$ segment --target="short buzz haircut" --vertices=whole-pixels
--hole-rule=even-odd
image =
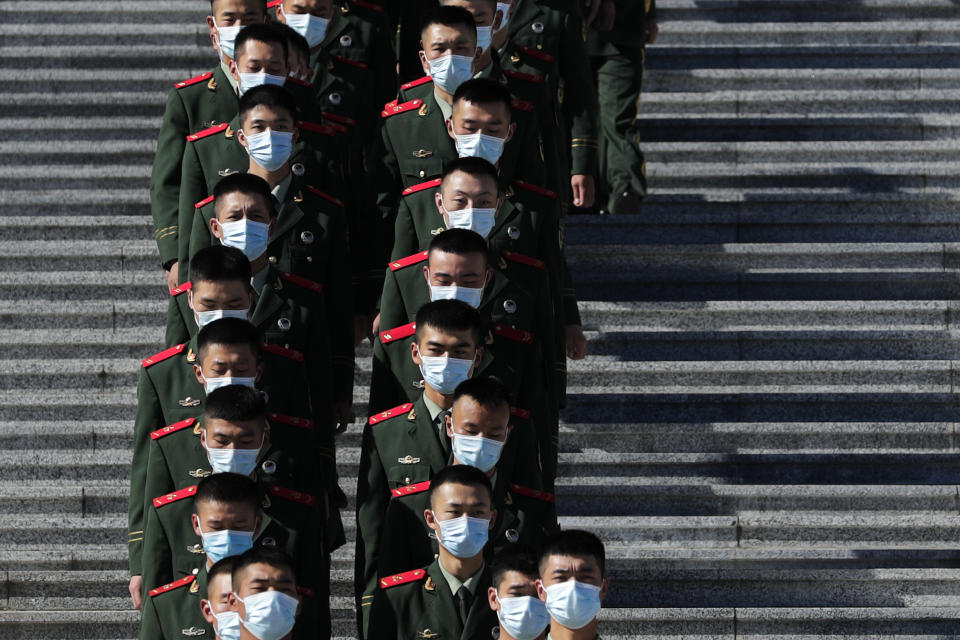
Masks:
[[[445,183],[448,177],[453,174],[458,172],[462,172],[474,177],[481,178],[488,178],[493,181],[499,195],[499,176],[496,167],[486,159],[476,156],[467,156],[452,161],[446,164],[441,175],[442,183]]]
[[[509,394],[504,384],[495,378],[487,377],[474,377],[461,382],[456,388],[454,394],[454,405],[462,397],[472,398],[477,404],[486,409],[494,410],[505,407],[509,410],[510,404]]]
[[[428,248],[428,257],[435,252],[440,252],[463,256],[473,253],[480,253],[487,260],[488,245],[486,239],[473,230],[460,228],[453,228],[444,231],[435,236],[431,241]]]
[[[437,24],[456,29],[463,29],[472,35],[476,38],[476,26],[475,21],[471,13],[462,7],[456,6],[439,6],[425,14],[424,18],[421,23],[421,28],[420,33],[422,38],[424,33],[429,27]]]
[[[201,361],[207,348],[214,344],[240,346],[246,346],[250,348],[257,362],[262,361],[262,338],[258,329],[249,321],[239,318],[228,317],[218,319],[204,326],[197,335],[197,348]]]
[[[264,393],[244,385],[234,384],[218,388],[206,396],[204,403],[203,415],[205,419],[215,419],[228,421],[241,422],[259,421],[265,423],[267,415],[266,399]]]
[[[292,559],[282,550],[274,547],[254,546],[238,556],[232,572],[232,580],[235,592],[238,591],[238,582],[244,570],[248,567],[255,564],[266,564],[277,569],[288,571],[296,584],[296,573]]]
[[[295,51],[301,54],[307,61],[311,56],[309,43],[304,36],[288,25],[283,23],[274,23],[273,26],[280,31],[286,41],[288,49],[288,56]]]
[[[261,11],[264,16],[266,16],[267,6],[267,0],[262,0],[255,3],[261,7]],[[210,0],[211,11],[212,13],[215,11],[215,7],[217,0]]]
[[[497,9],[498,0],[478,0],[487,4],[495,14]],[[440,0],[440,5],[446,7],[451,0]],[[477,2],[477,0],[468,0],[472,2]]]
[[[492,585],[497,591],[507,572],[515,571],[534,580],[539,577],[536,553],[532,547],[521,544],[510,544],[501,548],[495,555],[491,568]]]
[[[275,111],[286,111],[295,122],[298,117],[298,113],[296,100],[288,90],[280,86],[268,84],[262,84],[245,91],[238,101],[238,118],[241,125],[246,119],[249,112],[257,107],[265,107]]]
[[[457,484],[474,487],[482,487],[487,493],[492,507],[492,485],[488,476],[477,468],[469,465],[451,465],[442,469],[431,478],[428,493],[428,500],[432,506],[433,495],[440,487],[446,484]]]
[[[215,215],[218,207],[223,201],[223,197],[229,194],[237,192],[247,195],[260,197],[271,218],[276,217],[277,212],[274,204],[275,200],[268,183],[262,178],[251,173],[237,172],[222,178],[216,183],[213,190]],[[251,91],[256,91],[259,87]]]
[[[220,575],[226,575],[232,579],[232,574],[237,556],[227,556],[213,564],[207,573],[207,580],[208,590],[206,596],[209,600],[211,596],[209,589],[215,578]]]
[[[605,549],[601,540],[595,535],[587,531],[570,529],[561,531],[550,536],[544,540],[540,548],[538,560],[538,569],[542,578],[542,573],[549,557],[557,555],[579,557],[594,557],[601,571],[601,575],[605,576]]]
[[[458,103],[462,101],[474,104],[503,104],[509,120],[513,120],[512,96],[505,86],[499,82],[489,78],[475,78],[465,82],[458,87],[454,94],[452,103],[455,109]]]
[[[201,479],[196,488],[194,499],[195,511],[198,504],[205,503],[237,504],[249,507],[257,514],[260,509],[260,500],[256,482],[247,476],[230,472],[223,472],[213,474]]]
[[[423,305],[418,311],[415,317],[416,329],[415,336],[418,342],[422,336],[422,330],[428,326],[445,333],[469,331],[474,340],[476,348],[483,345],[484,326],[483,321],[478,311],[471,306],[459,300],[451,299],[445,299],[431,302]]]
[[[243,252],[236,248],[223,245],[212,245],[199,250],[191,259],[189,268],[190,281],[194,284],[198,282],[216,282],[241,281],[248,287],[252,276],[250,262]]]
[[[241,29],[236,37],[234,44],[234,59],[237,60],[244,49],[247,42],[251,41],[255,41],[282,47],[284,63],[288,63],[288,47],[287,42],[281,30],[277,29],[275,25],[263,23],[265,24],[253,24],[246,26]]]

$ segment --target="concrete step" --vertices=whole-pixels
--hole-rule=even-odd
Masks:
[[[674,0],[662,9],[658,6],[658,18],[662,21],[714,20],[722,23],[779,22],[792,23],[819,22],[823,23],[853,21],[868,22],[925,18],[955,18],[950,0],[932,0],[912,1],[906,4],[892,0],[863,0],[854,6],[838,0],[816,0],[809,2],[798,0],[732,0],[706,4],[697,0]]]
[[[897,91],[884,90],[864,91],[840,90],[736,90],[720,90],[716,91],[647,93],[643,98],[643,117],[661,114],[674,114],[681,110],[686,114],[701,114],[714,116],[757,116],[775,114],[779,117],[794,115],[815,115],[819,117],[840,114],[851,116],[859,114],[872,115],[884,113],[902,117],[911,114],[951,114],[951,104],[956,101],[957,91],[952,89],[940,90],[932,89]],[[6,99],[17,105],[31,104],[30,94],[14,94]],[[133,104],[133,99],[123,96],[122,105]],[[38,105],[46,104],[41,93],[36,98]],[[83,94],[79,94],[74,104],[83,104]]]
[[[723,91],[735,86],[744,91],[775,90],[895,90],[954,89],[960,87],[960,81],[951,69],[913,68],[826,69],[695,69],[678,70],[660,69],[644,74],[644,94],[695,91]]]
[[[886,45],[893,47],[924,45],[957,44],[957,22],[953,20],[908,19],[895,21],[831,21],[829,28],[825,29],[823,23],[809,22],[754,21],[733,23],[714,20],[688,20],[671,22],[660,43],[669,46],[779,46],[835,46]]]

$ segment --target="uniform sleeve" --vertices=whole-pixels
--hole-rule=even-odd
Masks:
[[[548,183],[539,124],[535,113],[531,112],[530,117],[525,119],[524,131],[517,130],[522,136],[522,144],[517,177],[531,184],[542,186]]]
[[[178,215],[177,211],[181,171],[181,163],[186,140],[188,123],[186,111],[177,90],[171,89],[168,96],[158,139],[150,183],[151,209],[154,224],[155,236],[162,264],[166,266],[178,258]]]
[[[588,57],[586,53],[582,32],[582,17],[572,13],[567,16],[563,33],[563,45],[559,48],[560,56],[559,66],[564,88],[564,93],[562,105],[566,121],[571,129],[571,175],[582,174],[597,175],[597,101]]]
[[[148,451],[144,490],[144,508],[152,510],[152,499],[175,491],[174,483],[171,477],[163,451],[157,441],[148,436],[147,451]]]
[[[371,425],[367,424],[364,428],[362,439],[360,463],[356,497],[357,505],[357,537],[355,559],[355,586],[357,598],[358,623],[360,627],[360,638],[376,636],[366,634],[371,619],[374,597],[378,591],[378,561],[381,531],[389,499],[389,489],[385,472],[373,435]],[[378,617],[377,623],[383,622]]]
[[[327,273],[329,274],[326,286],[326,307],[332,352],[334,375],[333,397],[335,401],[352,402],[354,369],[355,364],[354,353],[353,295],[351,285],[352,270],[345,221],[343,215],[331,216],[331,249]]]
[[[204,178],[203,169],[194,145],[190,144],[184,149],[180,180],[180,190],[178,204],[178,227],[184,231],[180,235],[178,243],[177,256],[181,263],[180,268],[180,284],[189,280],[188,267],[190,257],[199,250],[201,246],[193,247],[193,235],[196,231],[194,224],[197,213],[196,204],[208,196],[206,182]]]
[[[174,580],[172,551],[165,531],[156,510],[151,503],[145,515],[146,525],[146,534],[143,551],[143,580],[145,592]],[[189,553],[184,549],[179,549],[178,553]]]
[[[138,406],[133,435],[133,455],[131,464],[130,493],[128,507],[129,564],[131,575],[142,575],[142,556],[145,522],[144,510],[146,501],[145,490],[147,466],[149,451],[149,432],[163,426],[163,418],[159,400],[152,382],[147,374],[147,370],[142,368],[139,375],[138,388]]]
[[[419,250],[419,238],[410,208],[405,201],[401,201],[398,208],[396,219],[394,226],[394,240],[390,260],[396,260],[411,255]]]
[[[370,293],[374,295],[379,292],[383,282],[383,269],[389,259],[393,243],[394,222],[399,201],[403,187],[399,165],[387,127],[381,121],[381,133],[377,156],[378,160],[373,168],[378,209],[380,217],[375,222],[378,231],[370,236],[374,239],[369,247],[368,276],[368,285]]]
[[[164,637],[158,614],[154,605],[152,596],[145,596],[143,603],[143,610],[141,616],[138,640],[164,640]]]

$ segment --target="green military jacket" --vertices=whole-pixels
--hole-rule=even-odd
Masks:
[[[154,223],[155,237],[158,246],[161,262],[165,266],[177,260],[178,246],[178,209],[182,159],[187,136],[192,133],[229,120],[237,115],[238,99],[219,63],[213,70],[190,79],[176,83],[168,95],[157,144],[150,185],[151,211]]]
[[[193,366],[197,359],[196,338],[188,342],[174,346],[143,360],[138,382],[137,413],[134,425],[129,506],[129,559],[131,575],[140,575],[142,571],[141,557],[145,526],[145,509],[151,497],[145,494],[151,432],[186,419],[199,417],[202,413],[203,387],[196,379]],[[297,359],[297,354],[273,347],[264,354],[265,372],[259,388],[268,393],[268,407],[281,407],[292,415],[310,415],[310,400],[302,360]]]
[[[645,40],[644,33],[647,21],[656,19],[656,5],[655,0],[615,0],[615,11],[614,26],[610,31],[602,32],[592,29],[588,30],[587,49],[589,56],[615,55],[618,47],[641,48],[645,46]]]
[[[516,0],[516,6],[507,25],[507,40],[498,53],[506,75],[510,80],[510,88],[517,96],[534,104],[541,121],[555,126],[549,130],[561,133],[570,132],[570,139],[560,139],[557,157],[562,158],[569,154],[569,174],[597,174],[597,102],[590,65],[585,51],[582,20],[578,3],[574,0]]]
[[[202,561],[198,555],[193,567],[183,576],[172,582],[150,589],[144,601],[138,636],[140,640],[166,640],[197,637],[213,640],[214,636],[214,629],[203,617],[200,601],[207,597],[207,573]]]
[[[490,640],[499,628],[498,616],[490,608],[487,601],[487,591],[491,584],[490,569],[484,566],[481,574],[475,578],[477,582],[466,622],[461,622],[457,601],[440,569],[438,559],[429,566],[393,576],[381,577],[380,586],[373,603],[367,640],[382,640],[418,638],[433,638],[437,640]]]

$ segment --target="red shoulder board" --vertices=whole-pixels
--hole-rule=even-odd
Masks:
[[[493,330],[495,334],[505,338],[526,344],[533,344],[535,336],[532,332],[524,331],[497,324],[499,325],[494,325]]]
[[[277,7],[282,4],[282,0],[271,0],[266,4],[267,8],[273,8]]]
[[[313,598],[315,595],[315,591],[306,587],[301,587],[297,586],[297,592],[304,597]]]
[[[305,185],[308,190],[316,195],[325,199],[335,204],[340,207],[344,207],[344,203],[338,199],[314,187],[309,185]],[[317,285],[320,286],[320,290],[322,290],[322,285]]]
[[[392,495],[397,498],[418,493],[421,493],[429,489],[431,483],[429,480],[409,485],[391,490]]]
[[[278,413],[271,413],[267,415],[269,421],[288,425],[304,429],[313,429],[314,425],[313,421],[309,419],[296,417]]]
[[[557,199],[557,194],[549,189],[530,183],[519,180],[515,180],[514,185],[518,187],[544,196],[553,199]]]
[[[368,69],[368,65],[364,63],[350,59],[345,57],[333,55],[332,58],[338,61],[364,70]]]
[[[153,499],[153,507],[158,508],[186,498],[191,497],[196,493],[197,486],[193,485],[184,489],[158,497]]]
[[[405,404],[398,406],[383,412],[381,412],[369,417],[369,424],[375,424],[381,421],[407,413],[413,407],[413,403],[405,403]]]
[[[381,115],[384,119],[393,115],[414,109],[419,108],[423,102],[421,99],[416,99],[404,103],[398,104],[388,107],[385,104],[385,108],[382,112]]]
[[[196,141],[223,131],[229,127],[229,123],[222,123],[186,136],[186,140],[191,142]]]
[[[337,134],[336,129],[328,125],[314,123],[307,121],[297,121],[296,126],[301,129],[311,132],[333,137]]]
[[[283,279],[287,281],[317,293],[321,293],[324,287],[323,284],[315,282],[297,275],[285,272],[279,272],[279,276]]]
[[[205,81],[211,78],[213,74],[212,72],[207,72],[192,78],[177,83],[173,86],[178,89],[182,88]]]
[[[380,13],[384,11],[383,7],[373,3],[360,0],[351,0],[349,4],[362,8]]]
[[[544,80],[543,76],[539,76],[511,70],[503,70],[503,73],[507,76],[511,78],[522,80],[537,84],[542,84]]]
[[[412,335],[415,333],[416,323],[409,323],[409,324],[397,327],[381,332],[380,335],[381,343],[386,344]]]
[[[316,502],[315,497],[309,494],[303,492],[290,489],[276,485],[272,485],[267,488],[275,496],[310,506],[313,506]]]
[[[310,82],[296,77],[288,76],[287,81],[297,85],[309,88],[313,88],[313,84]]]
[[[410,195],[414,193],[439,186],[442,182],[442,178],[436,178],[407,188],[402,191],[402,196]]]
[[[170,290],[170,295],[174,297],[192,289],[192,282],[189,281],[182,284],[175,288]]]
[[[428,75],[406,83],[401,85],[401,89],[405,89],[404,90],[419,86],[427,83],[432,82],[432,77]]]
[[[394,100],[388,102],[384,104],[384,109],[389,109],[397,105],[398,103],[398,99],[394,99]]]
[[[322,115],[324,118],[347,126],[354,126],[356,123],[356,121],[348,117],[337,114],[327,112],[323,112]]]
[[[381,588],[388,588],[421,580],[427,575],[426,571],[422,569],[415,570],[393,575],[380,579],[379,583]]]
[[[277,345],[266,343],[262,343],[262,349],[270,353],[291,359],[298,362],[304,362],[304,355],[298,351],[281,347]]]
[[[389,264],[390,269],[393,271],[422,262],[428,258],[428,251],[423,251],[400,259]]]
[[[167,426],[161,429],[151,432],[151,438],[155,440],[170,434],[191,426],[195,424],[197,420],[196,418],[190,418]]]
[[[502,252],[502,256],[507,259],[512,261],[541,269],[545,269],[546,266],[544,262],[538,259],[514,252],[506,250]]]
[[[214,201],[214,197],[215,196],[211,195],[196,203],[195,204],[195,209],[199,209],[210,203]]]
[[[511,104],[513,108],[519,110],[529,112],[533,111],[533,105],[531,102],[517,99],[513,99]]]
[[[524,419],[529,419],[531,416],[531,411],[517,407],[511,407],[510,412],[512,416],[518,417]]]
[[[186,345],[184,344],[180,344],[162,351],[146,359],[142,360],[142,366],[145,368],[169,358],[182,352]]]
[[[153,597],[179,588],[190,584],[195,580],[196,576],[194,575],[188,575],[183,578],[165,585],[149,590],[149,596]]]
[[[349,131],[348,127],[339,123],[331,122],[326,125],[334,129],[338,133],[347,134]]]
[[[539,490],[537,490],[515,484],[511,484],[510,489],[515,493],[540,500],[546,502],[551,503],[555,503],[555,495],[551,493]]]
[[[546,62],[552,62],[555,58],[554,56],[535,48],[524,46],[519,47],[519,51],[524,54]]]

